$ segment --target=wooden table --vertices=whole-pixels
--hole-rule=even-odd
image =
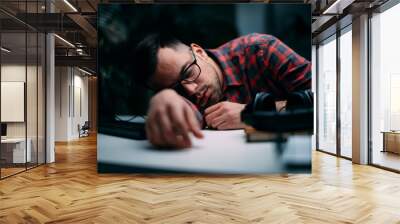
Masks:
[[[383,152],[390,152],[398,154],[400,154],[400,131],[384,131],[380,133],[383,133]]]

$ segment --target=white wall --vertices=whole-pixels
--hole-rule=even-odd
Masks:
[[[37,104],[36,100],[36,80],[33,80],[32,76],[36,76],[36,66],[29,66],[25,67],[25,65],[15,64],[6,64],[1,66],[1,81],[6,81],[4,82],[11,81],[26,82],[25,78],[27,70],[28,81],[30,86],[35,86],[35,88],[27,88],[27,103],[29,108],[27,108],[28,132],[28,138],[31,131],[31,129],[36,131],[36,123],[37,115],[32,111],[36,112],[36,108]],[[7,122],[7,133],[8,137],[25,137],[25,128],[26,122]],[[1,108],[1,110],[7,110],[7,108]],[[5,95],[1,97],[6,97]]]
[[[7,82],[1,81],[1,109],[2,107],[1,114],[1,122],[24,122],[25,120],[24,116],[25,90],[25,82]],[[36,109],[36,104],[35,107]]]
[[[79,109],[75,107],[76,112],[75,113],[76,122],[78,122],[82,124],[86,121],[88,121],[88,77],[86,76],[82,76],[83,74],[78,71],[79,76],[75,74],[74,81],[75,91],[79,88],[81,92],[81,99],[80,97],[81,105],[81,113],[76,109]],[[75,127],[78,124],[76,123]],[[76,69],[75,72],[77,71]],[[76,100],[76,95],[75,98]]]
[[[25,75],[26,73],[25,68],[26,70],[25,65],[11,64],[7,65],[2,65],[1,68],[1,80],[4,81],[18,81],[25,82]],[[7,123],[7,137],[25,137],[25,122],[10,122],[12,123]],[[5,110],[8,108],[1,108],[1,110]]]
[[[68,132],[69,124],[68,126],[69,110],[68,112],[69,104],[69,98],[68,94],[69,90],[68,90],[70,82],[69,69],[66,67],[56,67],[55,70],[55,141],[68,141]]]
[[[1,68],[1,75],[2,81],[21,81],[25,82],[25,64],[23,65],[13,64],[10,64],[6,65],[2,65]]]
[[[83,125],[88,119],[88,78],[81,72],[78,69],[70,67],[56,67],[56,82],[55,105],[56,126],[55,139],[57,141],[67,141],[79,138],[78,128],[78,124]]]
[[[73,81],[71,90],[73,89],[71,98],[75,102],[71,102],[71,106],[73,106],[71,115],[72,119],[71,120],[71,126],[72,128],[70,134],[73,138],[78,138],[79,133],[78,132],[78,125],[82,126],[86,120],[88,122],[88,77],[83,75],[78,69],[74,69],[73,74],[74,79]]]

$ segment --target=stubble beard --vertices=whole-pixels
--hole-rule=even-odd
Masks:
[[[212,89],[214,90],[209,99],[205,107],[206,108],[215,104],[219,102],[223,99],[222,86],[221,87],[219,79],[216,73],[215,74],[216,78],[212,85]]]

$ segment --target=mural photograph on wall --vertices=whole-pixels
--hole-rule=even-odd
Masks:
[[[98,173],[128,172],[133,173],[178,173],[223,174],[305,173],[311,173],[311,136],[313,132],[313,96],[311,89],[311,10],[309,5],[301,4],[247,4],[100,4],[98,13],[99,120],[97,142]]]

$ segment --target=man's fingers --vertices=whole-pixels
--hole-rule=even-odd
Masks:
[[[211,125],[213,120],[217,118],[218,117],[219,117],[224,114],[224,111],[220,109],[215,111],[214,111],[211,113],[205,116],[205,118],[207,125]]]
[[[160,137],[160,133],[159,132],[157,123],[155,123],[154,121],[150,123],[148,127],[150,134],[150,139],[149,139],[153,144],[158,145],[162,144],[162,141]]]
[[[203,136],[200,130],[199,124],[194,113],[185,100],[174,91],[175,90],[167,89],[161,91],[151,98],[148,116],[146,120],[146,131],[149,140],[153,145],[162,147],[166,146],[177,147],[187,147],[191,145],[189,132],[191,132],[197,137],[201,137]]]
[[[147,139],[153,144],[154,144],[153,134],[150,129],[150,125],[149,122],[146,122],[145,128],[146,134]]]
[[[167,145],[171,146],[175,144],[176,144],[177,140],[178,140],[173,130],[171,122],[169,119],[167,114],[163,113],[164,114],[159,114],[159,120],[161,132],[162,137],[163,135],[163,140]]]
[[[215,104],[205,109],[205,112],[204,110],[205,115],[207,115],[218,109],[221,105],[221,103],[216,103],[218,104]]]
[[[180,140],[179,143],[178,147],[191,147],[191,141],[189,137],[189,135],[180,135],[182,136],[178,136],[182,138],[178,140]]]
[[[191,130],[195,137],[199,138],[203,138],[203,135],[200,129],[200,125],[197,119],[196,120],[196,116],[194,113],[191,109],[192,108],[186,108],[185,111],[185,116],[186,120],[189,125],[189,129]]]
[[[152,144],[156,144],[155,137],[155,133],[153,131],[152,126],[154,122],[152,120],[153,115],[151,112],[148,117],[148,120],[147,120],[145,125],[146,135],[148,139]]]
[[[210,122],[211,127],[212,127],[216,128],[224,122],[226,121],[224,117],[222,116],[216,118]]]
[[[228,127],[229,123],[224,121],[223,121],[219,123],[215,128],[219,130],[223,130],[228,129]]]
[[[184,139],[188,139],[188,133],[189,131],[188,124],[186,124],[184,117],[185,116],[184,113],[183,108],[168,108],[168,114],[170,119],[172,123],[173,130],[175,135],[182,135]]]

